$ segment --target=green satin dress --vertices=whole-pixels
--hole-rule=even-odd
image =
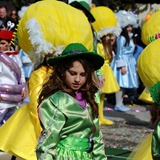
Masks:
[[[43,103],[39,106],[38,110],[41,123],[43,127],[43,131],[40,136],[38,145],[36,151],[37,156],[39,160],[97,160],[106,160],[107,158],[104,151],[104,144],[102,138],[102,134],[99,128],[99,123],[98,118],[92,118],[91,107],[87,104],[85,109],[73,98],[69,95],[60,91],[59,91],[54,94],[43,101]],[[92,137],[92,143],[88,140]],[[93,144],[94,141],[94,146]]]
[[[153,160],[160,160],[160,120],[157,124],[152,136],[152,156]]]

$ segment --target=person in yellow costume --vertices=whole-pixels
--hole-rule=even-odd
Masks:
[[[160,27],[158,20],[159,20],[160,13],[159,11],[154,13],[153,13],[148,20],[148,21],[143,24],[142,29],[142,39],[143,43],[147,45],[147,46],[142,52],[138,60],[138,72],[140,77],[142,81],[145,85],[146,87],[140,96],[139,99],[143,99],[143,101],[149,102],[153,103],[151,109],[151,121],[155,130],[154,131],[152,135],[152,133],[147,136],[134,150],[128,158],[128,160],[131,159],[135,160],[139,159],[144,160],[157,160],[160,158],[160,154],[158,149],[160,145],[159,136],[159,124],[160,126],[159,119],[159,100],[159,88],[160,74],[159,70],[160,66],[159,60],[160,62],[160,50],[158,46],[160,45],[159,29]],[[148,91],[150,92],[146,92],[146,90]]]
[[[145,45],[147,45],[152,42],[159,38],[160,38],[160,31],[159,33],[160,29],[159,20],[160,13],[159,10],[157,11],[152,13],[152,15],[150,15],[147,19],[147,21],[143,24],[142,29],[142,40]],[[149,92],[148,92],[146,87],[140,96],[139,95],[139,100],[141,100],[148,103],[153,103],[153,101],[151,97]]]
[[[80,11],[68,5],[63,2],[50,0],[46,0],[44,1],[40,1],[30,5],[22,17],[19,23],[18,30],[18,36],[19,44],[23,51],[27,53],[32,60],[34,64],[35,71],[32,72],[29,82],[29,86],[30,94],[29,93],[30,102],[24,106],[21,107],[8,121],[4,126],[0,128],[0,150],[14,155],[23,159],[30,160],[36,160],[37,158],[35,153],[35,149],[37,145],[39,135],[42,130],[41,126],[39,122],[37,111],[37,99],[42,86],[45,81],[51,73],[52,69],[46,65],[45,61],[48,56],[52,56],[61,54],[62,50],[69,44],[75,42],[83,44],[89,51],[93,51],[93,38],[91,28],[85,15]]]
[[[92,15],[95,17],[96,21],[92,23],[93,27],[97,33],[97,38],[99,42],[98,41],[97,48],[97,53],[104,57],[105,61],[104,65],[101,68],[102,73],[105,78],[105,81],[103,86],[101,90],[100,100],[99,109],[99,120],[101,124],[110,125],[114,124],[113,123],[112,121],[104,118],[103,112],[104,102],[104,98],[106,93],[114,93],[118,91],[120,89],[118,84],[114,76],[112,69],[110,68],[110,64],[112,60],[113,57],[112,52],[110,40],[111,35],[114,34],[118,37],[121,31],[121,30],[118,26],[116,17],[113,11],[107,7],[103,7],[101,6],[93,8],[91,10]]]
[[[138,69],[139,75],[142,81],[147,87],[149,90],[154,103],[151,108],[151,121],[153,125],[154,129],[154,132],[147,136],[144,141],[142,141],[129,157],[130,158],[127,159],[132,158],[132,160],[136,160],[140,158],[142,160],[159,160],[160,158],[160,153],[159,149],[160,145],[160,138],[159,134],[160,130],[160,120],[159,122],[160,116],[160,98],[159,94],[160,88],[160,49],[159,47],[160,43],[160,39],[157,39],[151,43],[147,45],[147,46],[142,52],[138,60]]]

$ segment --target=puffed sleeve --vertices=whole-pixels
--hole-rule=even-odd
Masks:
[[[152,152],[153,160],[159,160],[160,158],[160,121],[157,125],[157,126],[153,133],[152,138]]]
[[[122,36],[121,36],[117,38],[117,45],[116,60],[116,65],[117,67],[121,67],[126,66],[126,61],[123,60],[122,56],[124,51],[125,41],[126,41],[124,37]]]
[[[56,151],[56,147],[60,139],[60,136],[61,132],[66,120],[65,117],[65,115],[54,105],[50,99],[45,99],[47,100],[44,100],[38,109],[39,113],[39,117],[43,128],[43,130],[39,138],[39,140],[36,152],[37,154],[38,160],[53,160],[55,157]]]
[[[98,118],[95,118],[93,121],[96,127],[96,132],[93,137],[94,142],[93,155],[94,160],[107,160],[107,156],[105,154],[104,143],[102,138],[102,134],[99,128],[99,122]]]

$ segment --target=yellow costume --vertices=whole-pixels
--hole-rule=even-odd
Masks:
[[[50,0],[46,0],[44,1],[40,1],[30,5],[22,17],[19,23],[18,28],[18,39],[20,47],[29,55],[33,62],[35,67],[43,62],[44,58],[47,54],[52,54],[59,55],[66,46],[71,43],[80,43],[84,45],[89,51],[93,51],[93,37],[91,28],[87,18],[82,12],[70,6],[63,2]],[[36,160],[35,148],[37,147],[38,137],[42,129],[39,123],[37,112],[37,101],[39,93],[43,83],[51,72],[46,69],[49,67],[42,67],[37,70],[33,72],[30,78],[29,85],[30,92],[29,96],[30,100],[30,103],[23,106],[0,128],[0,150],[9,153],[27,160]]]
[[[153,14],[150,18],[142,27],[142,41],[147,45],[145,49],[143,50],[138,59],[138,70],[140,78],[147,88],[152,89],[152,87],[160,81],[160,71],[159,73],[160,67],[160,47],[159,49],[160,42],[159,35],[158,37],[160,25],[159,24],[159,18],[160,12],[158,11]],[[128,158],[129,159],[135,160],[139,159],[142,160],[146,160],[159,159],[160,154],[158,149],[160,145],[159,142],[159,126],[160,122],[156,122],[159,123],[155,127],[155,128],[154,132],[146,137],[138,147],[138,148],[134,150]],[[157,99],[159,99],[159,95],[157,95]],[[157,89],[158,91],[158,86]],[[152,157],[153,154],[153,159]]]
[[[7,123],[0,128],[0,137],[1,135],[0,144],[0,149],[4,151],[22,158],[29,160],[37,160],[36,155],[34,151],[37,145],[37,141],[40,133],[42,129],[41,128],[38,117],[37,110],[37,105],[38,105],[37,101],[40,89],[41,89],[43,84],[46,79],[50,74],[52,71],[52,69],[46,69],[49,67],[45,67],[43,66],[37,70],[34,71],[31,75],[29,82],[30,96],[29,94],[30,99],[30,103],[26,104],[26,105],[21,107],[7,122]]]
[[[97,33],[97,39],[101,42],[101,39],[102,37],[107,35],[108,34],[113,34],[117,36],[120,34],[121,30],[118,26],[116,17],[113,11],[107,7],[101,6],[91,9],[92,16],[93,15],[97,21],[93,22],[93,27]],[[100,95],[99,112],[99,118],[100,124],[111,125],[113,124],[113,122],[104,118],[103,114],[103,110],[105,93],[113,93],[119,91],[119,86],[115,78],[114,77],[113,71],[111,69],[109,65],[110,63],[110,57],[106,57],[102,43],[99,43],[98,43],[97,47],[97,51],[100,55],[104,57],[105,61],[105,63],[102,68],[101,66],[102,74],[105,78],[104,86],[103,86],[102,90],[102,94]]]
[[[151,151],[152,134],[153,133],[150,133],[150,134],[146,136],[144,140],[137,146],[129,156],[127,159],[128,160],[152,160]]]
[[[149,90],[147,93],[147,88],[145,88],[141,94],[138,99],[148,103],[153,103],[155,101],[153,101],[151,96],[149,92]]]
[[[101,68],[103,76],[105,77],[105,81],[104,85],[101,90],[103,94],[104,93],[114,93],[118,91],[119,91],[120,87],[119,86],[112,70],[110,66],[111,57],[105,55],[104,49],[102,43],[98,43],[97,48],[98,55],[99,54],[105,59],[105,63],[104,64]]]

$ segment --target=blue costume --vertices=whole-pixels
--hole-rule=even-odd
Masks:
[[[139,56],[143,50],[143,48],[141,46],[137,45],[136,46],[133,54],[136,60],[137,63],[137,61]]]
[[[20,56],[22,62],[22,66],[25,76],[25,78],[30,78],[30,75],[33,70],[32,62],[27,54],[21,49],[19,52],[19,56]]]
[[[126,41],[125,37],[121,36],[117,38],[117,51],[116,55],[113,60],[111,66],[111,67],[113,70],[115,76],[118,82],[120,87],[123,88],[138,88],[138,77],[136,69],[136,61],[133,55],[134,49],[134,44],[132,39],[131,38],[129,44],[125,46]],[[126,74],[122,74],[121,72],[121,68],[124,67],[126,67],[127,72]]]

